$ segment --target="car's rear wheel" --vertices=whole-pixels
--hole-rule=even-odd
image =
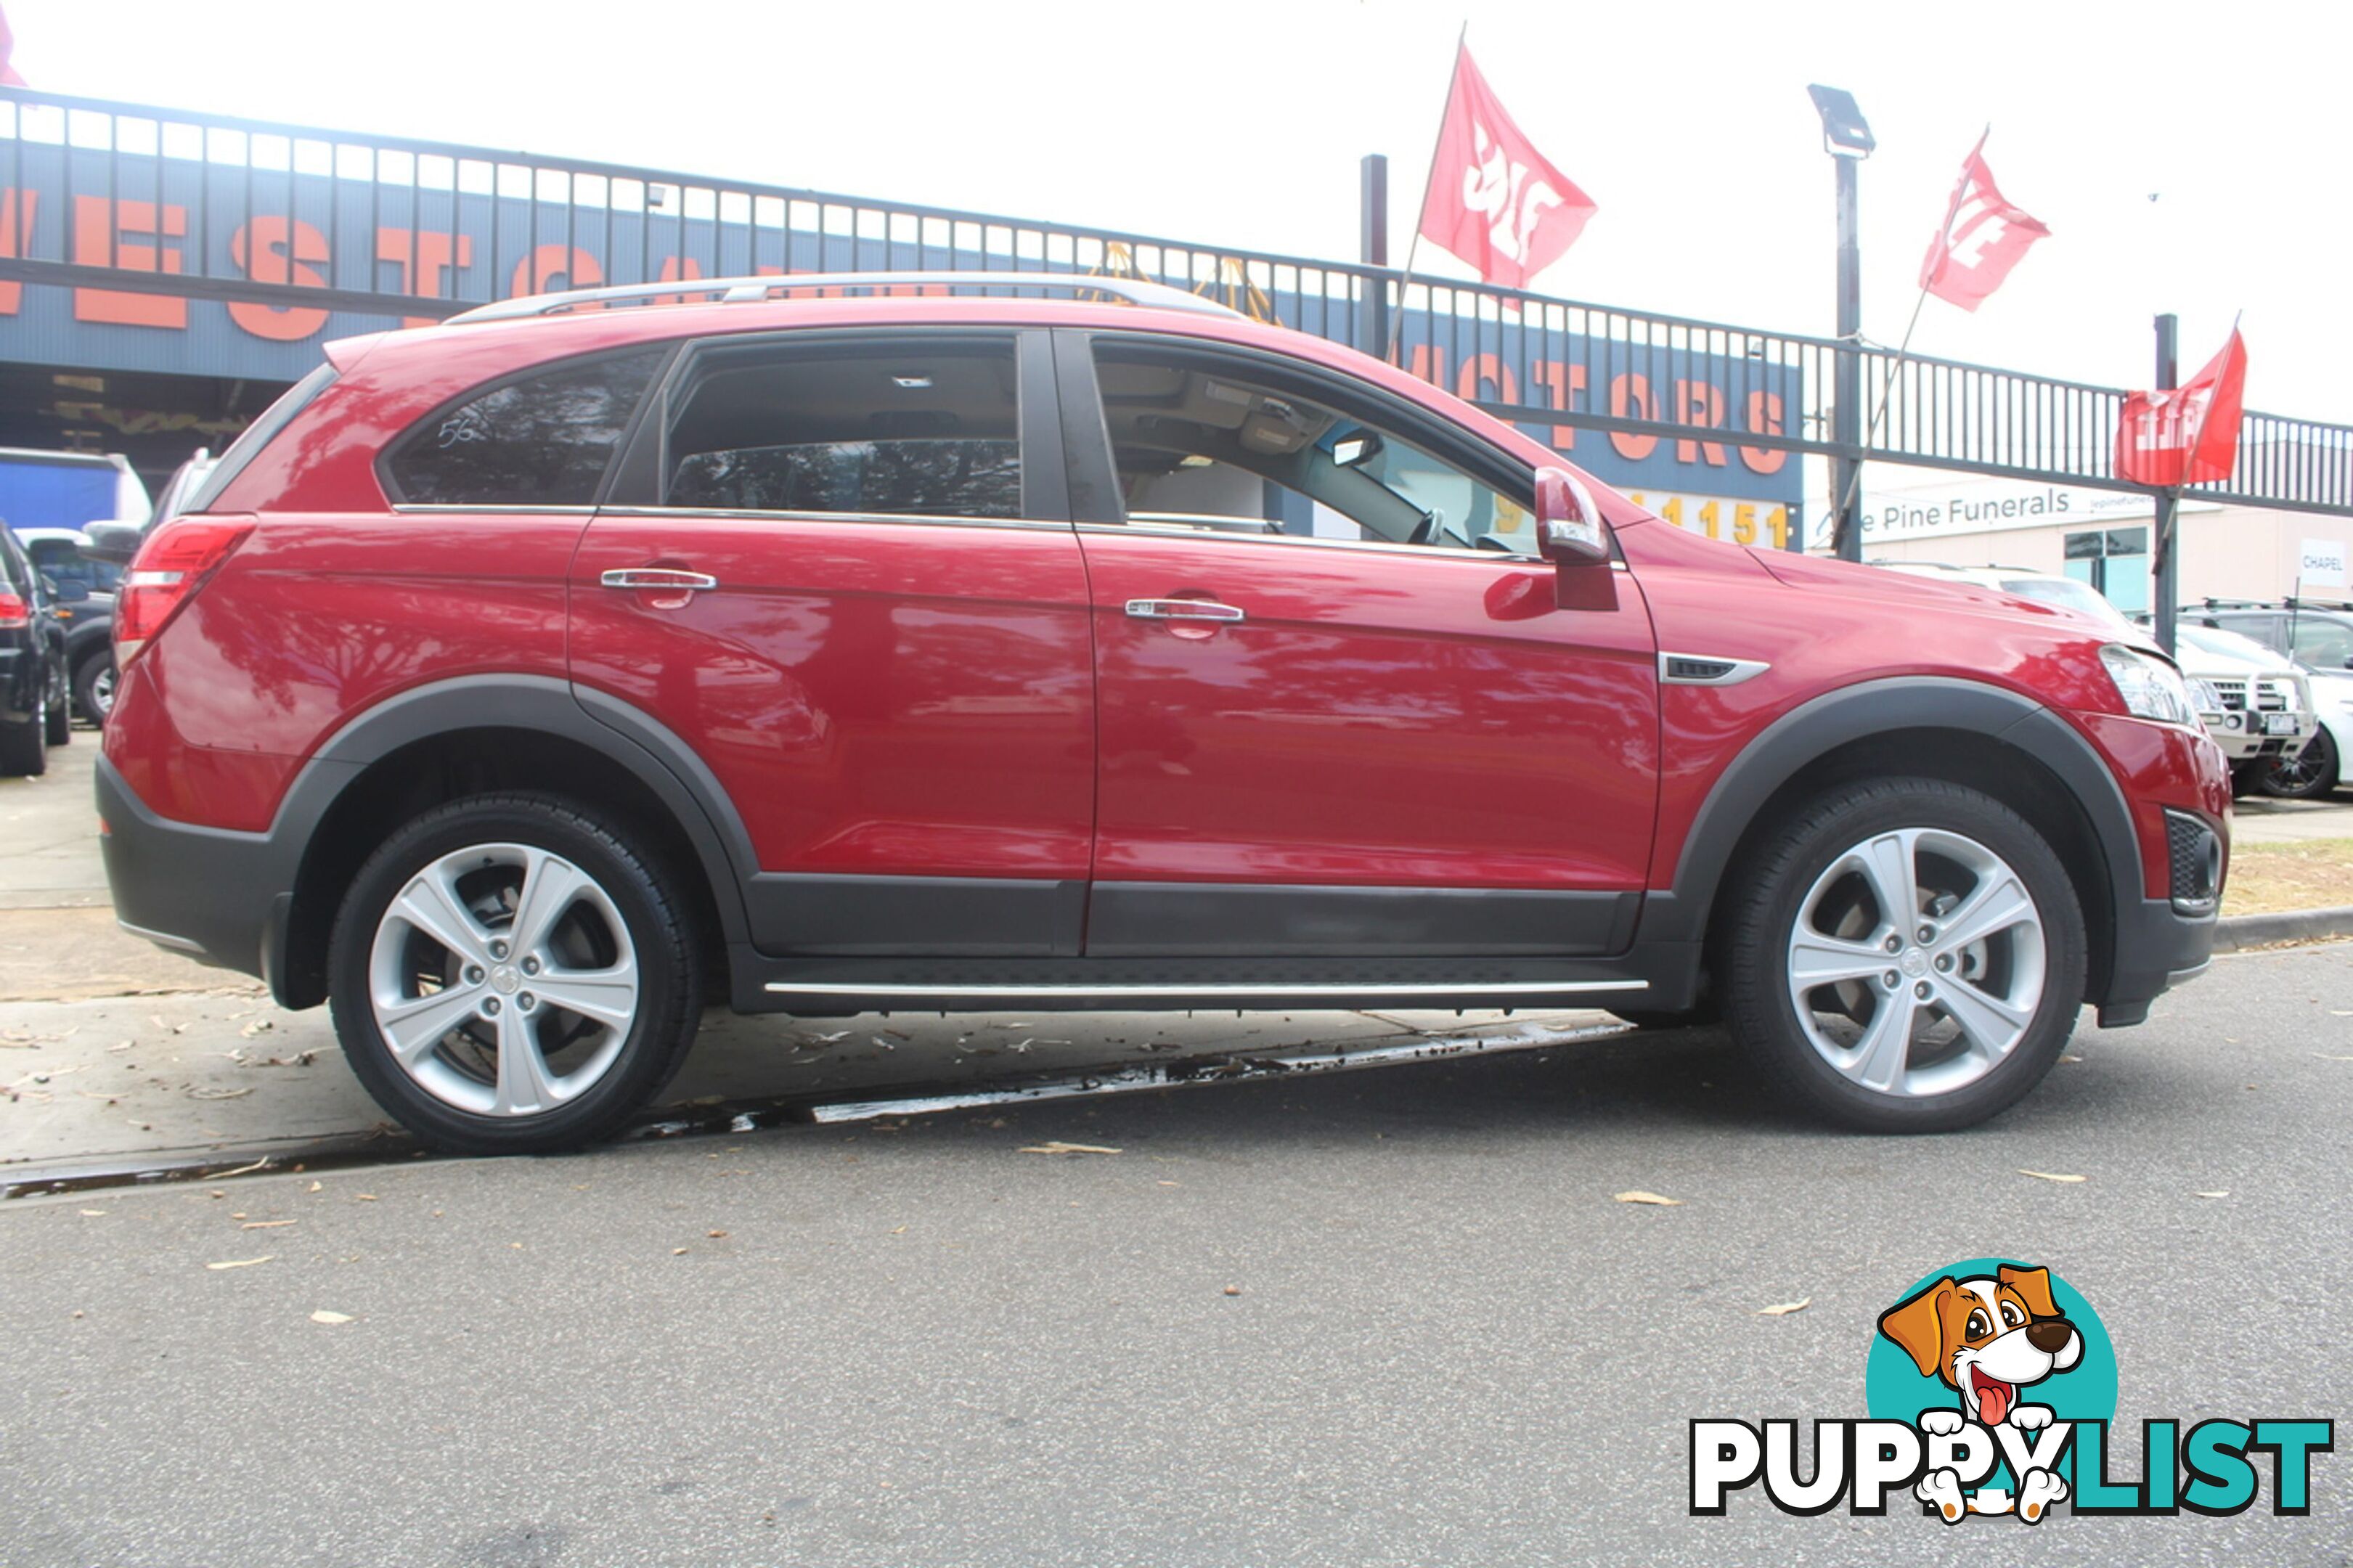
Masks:
[[[695,1035],[702,995],[691,928],[675,877],[627,830],[574,804],[531,794],[465,799],[426,813],[399,830],[364,867],[346,895],[331,942],[331,1001],[338,1035],[355,1073],[384,1110],[432,1147],[467,1153],[550,1152],[608,1137],[669,1079]]]
[[[2052,846],[2024,819],[1987,795],[1937,780],[1897,779],[1848,784],[1816,798],[1752,857],[1725,926],[1728,1018],[1735,1032],[1800,1100],[1844,1125],[1870,1131],[1941,1131],[1973,1125],[2014,1104],[2047,1073],[2073,1029],[2085,988],[2085,933],[2078,900]]]
[[[36,700],[36,710],[19,722],[0,724],[0,776],[36,776],[46,773],[47,764],[47,694],[45,684]]]
[[[2262,778],[2259,786],[2265,795],[2291,799],[2325,798],[2334,791],[2340,778],[2341,761],[2334,742],[2327,730],[2321,728],[2300,752],[2292,755],[2283,754]]]

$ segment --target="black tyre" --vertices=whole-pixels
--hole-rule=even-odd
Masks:
[[[1801,1101],[1842,1125],[1866,1131],[1939,1132],[1974,1125],[2013,1105],[2044,1076],[2072,1032],[2084,994],[2086,941],[2079,901],[2052,847],[2023,818],[1989,796],[1944,781],[1897,778],[1842,785],[1814,800],[1744,861],[1721,927],[1726,1017],[1734,1034]]]
[[[73,681],[75,707],[84,718],[102,727],[111,707],[117,670],[111,650],[90,656],[76,669]]]
[[[677,877],[623,827],[600,820],[595,809],[542,795],[478,795],[433,809],[403,826],[364,866],[346,894],[331,940],[331,1005],[338,1036],[354,1072],[381,1107],[430,1147],[462,1153],[543,1152],[578,1147],[611,1135],[670,1079],[691,1042],[701,1017],[702,983],[695,932]]]
[[[16,723],[0,722],[0,776],[37,776],[47,773],[48,735],[46,689],[40,695],[38,711]]]
[[[50,679],[44,719],[45,739],[49,747],[69,744],[72,737],[70,700],[68,682],[62,665],[54,668]]]
[[[2282,755],[2259,781],[2263,795],[2289,799],[2327,798],[2337,787],[2341,776],[2341,760],[2333,739],[2326,729],[2320,729],[2300,752],[2293,756]]]

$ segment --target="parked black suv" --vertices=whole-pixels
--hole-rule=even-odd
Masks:
[[[47,746],[66,743],[70,738],[66,677],[66,630],[56,616],[50,589],[13,532],[0,524],[0,776],[35,775],[46,772]]]
[[[102,724],[111,705],[115,678],[112,634],[115,592],[123,569],[118,563],[94,558],[86,552],[86,537],[74,530],[39,529],[19,535],[38,573],[54,589],[54,612],[65,627],[68,683],[73,710],[94,724]]]

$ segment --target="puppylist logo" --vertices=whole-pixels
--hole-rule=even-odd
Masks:
[[[2062,1502],[2073,1515],[2238,1515],[2255,1504],[2267,1469],[2273,1514],[2307,1514],[2312,1457],[2334,1451],[2331,1419],[2209,1419],[2187,1426],[2179,1419],[2144,1420],[2142,1473],[2120,1480],[2110,1476],[2108,1430],[2116,1410],[2118,1384],[2113,1343],[2087,1300],[2046,1268],[1980,1258],[1927,1275],[1879,1316],[1864,1374],[1868,1419],[1815,1419],[1813,1473],[1799,1475],[1797,1419],[1694,1419],[1691,1424],[1690,1512],[1721,1516],[1731,1493],[1756,1487],[1774,1507],[1797,1515],[1821,1515],[1844,1501],[1851,1514],[1883,1515],[1894,1492],[1952,1527],[1980,1515],[2039,1525]]]

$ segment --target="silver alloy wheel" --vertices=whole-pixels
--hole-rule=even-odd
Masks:
[[[93,711],[91,717],[101,724],[109,714],[112,706],[116,676],[116,671],[111,660],[91,680],[89,696]]]
[[[1942,829],[1905,828],[1874,835],[1835,858],[1802,899],[1788,948],[1788,980],[1798,1018],[1814,1049],[1846,1079],[1877,1093],[1914,1098],[1951,1092],[1984,1077],[2016,1047],[2037,1015],[2045,984],[2047,942],[2039,910],[2024,883],[2006,862],[1977,840]]]
[[[413,875],[381,915],[370,952],[369,992],[374,1018],[396,1063],[422,1088],[448,1104],[479,1114],[513,1119],[551,1111],[594,1086],[612,1068],[637,1017],[641,985],[633,944],[612,898],[581,868],[543,848],[491,842],[445,854]]]

